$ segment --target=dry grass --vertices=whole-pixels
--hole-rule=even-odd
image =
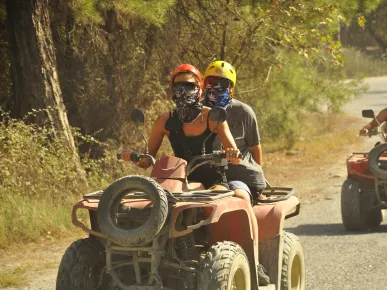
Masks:
[[[283,150],[273,151],[273,148],[280,146],[277,144],[268,144],[268,153],[264,153],[264,167],[265,176],[272,185],[291,186],[295,187],[303,183],[311,183],[319,174],[326,170],[333,164],[341,161],[344,169],[345,167],[345,160],[348,154],[350,148],[362,141],[356,137],[358,130],[357,119],[341,115],[329,116],[324,122],[312,116],[306,119],[305,129],[301,138],[295,145],[292,150]],[[305,193],[298,191],[298,196],[305,197]]]
[[[1,271],[0,272],[0,287],[19,286],[23,286],[27,284],[28,282],[25,278],[24,276],[27,271],[28,266],[22,266],[18,267]]]
[[[38,242],[21,245],[22,244],[14,244],[6,249],[0,250],[0,289],[3,287],[15,287],[28,285],[29,279],[38,273],[45,273],[49,270],[57,269],[65,249],[75,240],[86,237],[85,233],[77,230],[73,226],[73,231],[66,234],[59,238],[42,239]]]

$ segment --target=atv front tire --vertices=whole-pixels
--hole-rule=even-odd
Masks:
[[[104,270],[106,258],[105,255],[105,250],[99,240],[92,238],[87,238],[78,240],[71,244],[62,258],[57,275],[56,290],[81,290],[108,289],[107,283],[108,277],[104,282],[99,289],[97,287],[100,281],[101,275],[104,275]]]
[[[226,242],[218,242],[209,249],[203,261],[201,271],[199,285],[198,289],[205,290],[216,290],[220,289],[225,290],[251,290],[251,278],[249,264],[247,257],[243,249],[237,243],[225,241]]]
[[[150,178],[141,176],[127,176],[119,179],[110,185],[103,193],[98,206],[97,216],[99,225],[102,232],[113,242],[122,246],[138,246],[143,245],[151,241],[154,237],[162,228],[166,220],[168,212],[168,201],[165,192],[157,182]],[[125,229],[119,226],[117,220],[116,216],[120,207],[122,198],[133,190],[142,192],[147,194],[152,203],[151,213],[147,221],[137,228],[131,229]]]
[[[281,289],[286,290],[305,290],[305,268],[304,255],[302,247],[300,242],[297,236],[291,233],[284,232],[283,253],[282,259],[281,282]]]
[[[373,204],[374,197],[371,195],[364,192],[359,182],[355,180],[349,178],[342,184],[341,199],[341,210],[342,218],[344,226],[347,230],[364,230],[368,228],[374,228],[379,226],[382,221],[382,215],[381,210],[377,210],[369,211],[369,209]]]

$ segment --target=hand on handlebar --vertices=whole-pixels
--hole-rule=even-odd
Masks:
[[[228,161],[235,165],[236,165],[240,164],[241,160],[240,159],[240,153],[239,149],[230,148],[226,148],[225,150],[226,154],[226,157]]]
[[[138,153],[135,152],[129,149],[122,149],[121,154],[121,159],[128,162],[131,161],[137,166],[141,168],[146,169],[151,166],[152,162],[149,158],[144,158],[138,159]],[[135,159],[133,158],[136,157]]]
[[[359,132],[360,133],[356,136],[366,136],[370,137],[374,135],[377,135],[378,133],[377,129],[373,128],[375,129],[370,130],[366,128],[362,128]]]
[[[128,149],[122,149],[120,155],[120,159],[125,160],[123,161],[130,162],[131,160],[131,156],[132,150]]]

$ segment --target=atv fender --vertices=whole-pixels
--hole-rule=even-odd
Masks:
[[[256,216],[258,224],[259,241],[268,240],[273,238],[279,235],[283,230],[284,220],[287,218],[298,215],[300,208],[300,202],[296,196],[291,196],[286,200],[272,203],[258,204],[253,207],[254,212]]]

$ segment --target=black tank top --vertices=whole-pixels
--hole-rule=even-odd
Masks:
[[[176,157],[182,158],[188,162],[194,157],[202,154],[203,141],[212,133],[208,125],[208,117],[207,120],[207,128],[203,133],[197,136],[186,136],[183,130],[183,122],[178,118],[176,113],[172,112],[165,125],[165,129],[170,132],[168,139],[169,139],[171,146]],[[211,167],[207,164],[196,169],[188,176],[188,180],[194,182],[200,182],[207,188],[213,185],[221,183],[222,179],[220,174],[216,172],[216,168]],[[207,154],[212,153],[212,144],[216,136],[215,133],[207,139],[205,146],[205,153]]]

